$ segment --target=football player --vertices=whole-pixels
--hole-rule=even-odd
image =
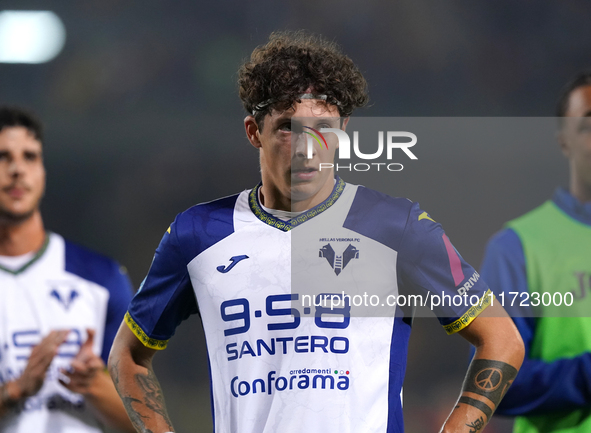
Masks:
[[[351,289],[365,282],[392,295],[453,296],[468,287],[478,301],[477,305],[445,306],[437,312],[448,334],[457,332],[477,347],[477,354],[467,374],[463,391],[444,426],[446,432],[474,432],[482,430],[518,371],[523,355],[523,345],[514,325],[499,306],[478,274],[458,255],[440,226],[414,203],[344,182],[330,169],[320,170],[320,164],[334,161],[335,139],[328,140],[325,147],[315,146],[310,159],[304,141],[297,138],[305,128],[345,128],[352,110],[367,103],[366,82],[356,65],[331,42],[303,32],[273,34],[267,44],[257,48],[239,71],[240,96],[247,113],[244,123],[247,138],[260,154],[261,183],[248,191],[193,207],[179,215],[164,235],[147,276],[131,304],[114,344],[109,363],[114,382],[138,431],[159,433],[174,431],[152,365],[153,354],[164,348],[181,321],[192,314],[200,314],[206,333],[210,367],[215,432],[402,432],[402,390],[411,317],[400,311],[387,315],[355,314]],[[320,281],[321,287],[313,302],[294,308],[304,298],[303,289]],[[338,306],[323,303],[327,296],[339,299]]]
[[[552,198],[533,210],[511,221],[489,241],[482,267],[482,273],[498,296],[520,296],[519,306],[509,310],[523,338],[526,349],[526,356],[520,375],[498,411],[504,415],[517,416],[513,431],[519,433],[550,432],[588,432],[591,428],[591,386],[588,378],[591,373],[591,320],[589,316],[591,298],[588,293],[591,282],[591,112],[591,72],[582,72],[566,85],[560,96],[557,111],[560,127],[558,136],[561,149],[569,162],[570,171],[569,188],[557,188]],[[569,306],[558,310],[558,303]]]
[[[0,107],[0,433],[63,432],[98,433],[107,425],[128,432],[134,431],[106,369],[106,360],[115,334],[132,294],[128,278],[119,265],[110,259],[65,240],[62,236],[45,230],[39,207],[45,188],[45,170],[43,161],[42,128],[38,120],[30,114],[17,108]]]

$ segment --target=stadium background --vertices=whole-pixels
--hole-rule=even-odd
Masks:
[[[0,64],[0,102],[32,107],[46,123],[45,153],[49,184],[42,211],[48,228],[118,259],[127,266],[136,288],[147,271],[156,245],[176,213],[196,203],[250,188],[259,181],[257,153],[245,140],[242,123],[244,114],[237,96],[236,68],[255,46],[264,42],[272,30],[306,28],[336,40],[361,68],[370,84],[371,106],[357,113],[364,116],[553,116],[557,92],[574,73],[591,65],[591,35],[588,24],[591,4],[583,1],[474,2],[470,1],[350,1],[243,2],[232,0],[220,2],[132,0],[68,1],[3,0],[0,9],[54,10],[66,25],[66,47],[54,61],[39,65]],[[416,199],[444,228],[462,255],[478,268],[486,240],[507,220],[532,208],[550,196],[555,186],[567,184],[567,167],[551,135],[540,142],[514,142],[509,136],[495,148],[474,143],[448,143],[430,156],[415,146],[422,171],[430,174],[399,185],[399,195]],[[417,319],[411,340],[405,391],[405,418],[408,433],[436,431],[457,398],[467,363],[468,345],[459,336],[447,337],[435,319]],[[206,353],[198,319],[193,317],[180,328],[168,349],[156,357],[155,367],[166,395],[169,411],[178,431],[211,432]],[[487,432],[508,432],[510,423],[498,421]],[[394,174],[389,178],[394,184],[401,179]]]

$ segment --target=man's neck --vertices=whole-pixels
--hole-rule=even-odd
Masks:
[[[37,210],[31,217],[19,224],[14,225],[10,224],[0,224],[0,255],[7,256],[19,256],[30,252],[39,250],[43,245],[45,238],[45,232],[40,212]]]
[[[570,192],[579,202],[584,203],[591,202],[591,185],[586,184],[585,182],[576,175],[572,174],[570,181]]]
[[[317,193],[310,197],[303,200],[296,201],[283,195],[278,189],[273,187],[270,182],[266,183],[264,181],[261,189],[262,203],[267,208],[292,212],[303,212],[320,204],[329,197],[334,187],[334,180],[326,183]]]

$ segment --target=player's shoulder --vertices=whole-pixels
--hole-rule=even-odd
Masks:
[[[393,249],[398,250],[404,233],[413,214],[420,215],[418,204],[406,198],[391,196],[363,186],[358,186],[348,214],[345,220],[344,227],[377,241]]]
[[[552,201],[548,200],[535,208],[505,223],[502,229],[495,233],[487,242],[486,249],[485,260],[491,258],[504,256],[523,257],[523,244],[524,240],[532,237],[536,237],[546,230],[551,228],[552,222],[547,220],[548,211],[554,207]]]
[[[359,185],[356,190],[355,196],[351,209],[359,211],[364,210],[369,213],[379,213],[383,211],[387,212],[394,216],[407,215],[416,204],[410,199],[402,197],[394,197],[384,193]]]
[[[198,204],[178,214],[164,235],[161,245],[176,245],[187,263],[201,253],[233,233],[234,233],[234,216],[237,199],[245,192]]]
[[[521,240],[513,228],[509,227],[504,227],[493,235],[487,242],[485,258],[505,255],[510,252],[518,253],[522,251],[522,245]]]
[[[235,206],[237,200],[241,193],[234,194],[194,205],[179,214],[192,218],[202,218],[225,219],[227,216],[228,212],[232,212]]]
[[[531,226],[545,221],[549,210],[556,208],[551,200],[547,200],[547,201],[522,215],[507,222],[505,226],[509,228],[518,228],[526,226]]]
[[[233,224],[233,219],[236,203],[240,193],[197,204],[178,214],[175,219],[174,224],[177,236],[181,236],[194,233],[197,228],[201,231],[205,231],[213,234],[217,231],[227,231]]]
[[[105,287],[109,287],[112,283],[114,278],[118,278],[123,277],[126,273],[125,269],[115,260],[103,254],[64,238],[65,271],[72,274]]]
[[[358,186],[356,193],[351,206],[350,217],[363,218],[369,223],[378,224],[382,224],[386,222],[391,226],[401,229],[411,226],[420,221],[424,220],[423,225],[429,221],[439,225],[429,214],[420,207],[419,203],[404,197],[394,197],[384,193],[362,186]]]

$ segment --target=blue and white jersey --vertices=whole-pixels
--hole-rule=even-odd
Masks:
[[[44,384],[40,391],[0,419],[0,432],[13,433],[30,433],[34,432],[53,433],[94,433],[104,431],[81,395],[70,392],[58,382],[58,373],[61,368],[68,368],[71,361],[87,337],[87,329],[95,329],[94,350],[106,362],[114,336],[122,320],[132,295],[131,285],[127,276],[116,262],[67,241],[57,234],[51,233],[46,236],[45,246],[27,263],[15,271],[0,266],[0,384],[17,379],[25,369],[33,346],[37,345],[50,331],[67,329],[71,330],[65,343],[61,345],[48,370]]]
[[[449,334],[467,326],[489,302],[488,289],[475,271],[460,257],[439,225],[410,200],[394,198],[338,179],[331,194],[324,202],[285,223],[261,209],[257,189],[193,207],[179,215],[164,235],[149,272],[126,315],[126,323],[145,346],[163,350],[179,324],[191,314],[200,313],[205,332],[209,359],[215,432],[222,433],[330,432],[402,432],[402,387],[413,312],[404,307],[391,309],[391,314],[372,314],[365,302],[357,312],[354,293],[380,293],[381,303],[389,296],[411,295],[432,296],[472,294],[483,302],[477,307],[449,304],[435,311]],[[334,308],[319,301],[328,293],[343,301]],[[317,290],[313,302],[305,301],[313,285]]]

